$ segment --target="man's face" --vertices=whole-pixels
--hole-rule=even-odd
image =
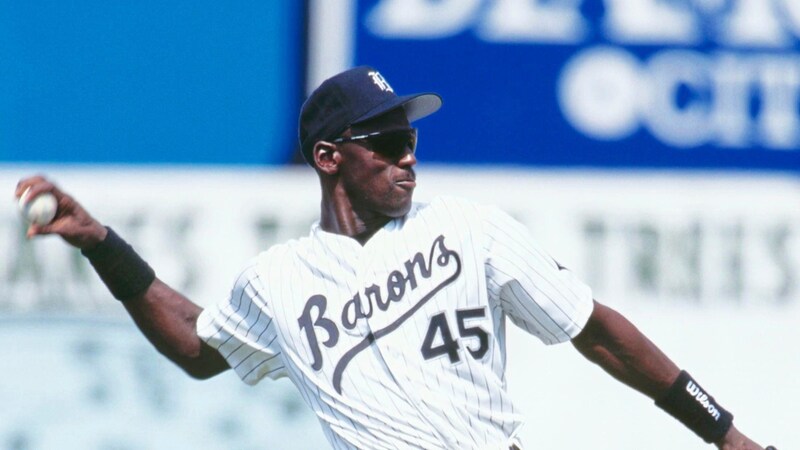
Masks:
[[[368,121],[354,125],[341,136],[346,138],[380,132],[384,133],[378,137],[362,139],[336,144],[343,157],[340,173],[342,184],[355,210],[374,213],[378,215],[394,218],[403,216],[408,212],[411,206],[413,191],[416,185],[413,167],[417,162],[412,148],[401,146],[409,134],[410,126],[403,109],[399,108]],[[393,148],[395,155],[389,154]],[[406,130],[395,133],[391,131]]]

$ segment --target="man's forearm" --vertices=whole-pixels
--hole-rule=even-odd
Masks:
[[[226,362],[216,351],[208,347],[198,336],[195,327],[202,309],[188,299],[159,280],[150,266],[138,255],[136,251],[110,228],[106,228],[107,232],[106,236],[96,244],[82,251],[115,298],[120,300],[139,328],[156,349],[182,368],[190,375],[197,378],[208,378],[228,368]]]
[[[612,309],[595,302],[595,308],[583,331],[572,340],[574,346],[588,359],[596,363],[615,378],[655,400],[657,405],[709,443],[713,442],[720,450],[761,450],[760,446],[738,431],[732,423],[733,416],[718,404],[712,396],[703,390],[688,373],[682,371],[652,342],[624,317]]]
[[[595,301],[593,314],[583,331],[571,341],[580,353],[620,381],[655,400],[661,397],[678,377],[681,369],[631,323],[619,313]]]
[[[195,325],[202,309],[182,295],[162,282],[157,278],[142,296],[122,302],[126,309],[142,332],[158,351],[185,370],[190,375],[197,378],[208,378],[227,369],[228,365],[217,351],[208,347],[197,335]]]

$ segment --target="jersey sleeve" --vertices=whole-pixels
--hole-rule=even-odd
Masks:
[[[197,322],[197,334],[210,346],[218,350],[241,379],[248,384],[255,384],[266,376],[275,379],[287,375],[278,342],[276,328],[273,322],[267,301],[262,294],[264,290],[254,264],[240,273],[228,298],[201,312]]]
[[[561,266],[540,247],[525,226],[498,208],[484,208],[483,226],[486,255],[485,267],[490,298],[497,302],[513,323],[534,335],[548,345],[570,340],[582,330],[593,310],[593,302],[591,289],[566,268]]]

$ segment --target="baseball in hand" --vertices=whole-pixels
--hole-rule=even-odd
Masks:
[[[46,192],[39,195],[32,199],[28,199],[28,190],[26,190],[19,199],[18,205],[20,213],[24,219],[30,223],[41,225],[49,224],[55,217],[57,210],[57,202],[56,198],[52,193]]]

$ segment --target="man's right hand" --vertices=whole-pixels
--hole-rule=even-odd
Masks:
[[[39,235],[57,234],[70,244],[80,249],[89,249],[105,239],[107,232],[106,228],[92,217],[79,203],[70,196],[66,194],[43,176],[38,175],[19,180],[14,194],[18,199],[29,188],[28,198],[32,199],[42,193],[51,192],[57,199],[57,212],[53,221],[46,225],[30,224],[26,234],[29,239]]]

